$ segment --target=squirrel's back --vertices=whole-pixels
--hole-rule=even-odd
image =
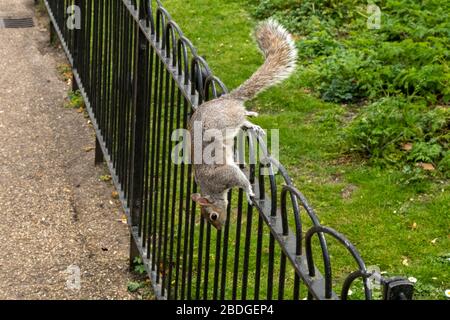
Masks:
[[[287,30],[275,20],[270,19],[261,23],[256,29],[255,33],[258,44],[266,59],[264,64],[243,84],[228,95],[232,98],[242,100],[248,100],[254,98],[256,95],[269,87],[279,83],[287,78],[294,72],[297,58],[297,50],[294,42],[291,36]]]

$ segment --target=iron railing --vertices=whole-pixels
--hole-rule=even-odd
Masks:
[[[97,135],[96,162],[106,161],[129,221],[131,233],[131,258],[140,257],[151,279],[157,298],[165,299],[347,299],[350,287],[356,279],[361,280],[365,299],[372,299],[371,278],[377,278],[384,289],[384,299],[411,299],[412,285],[402,278],[386,279],[368,270],[356,248],[341,234],[320,224],[318,217],[303,195],[294,186],[285,168],[268,154],[264,141],[247,139],[250,155],[254,158],[257,146],[265,153],[264,161],[249,166],[250,177],[258,196],[253,206],[247,205],[242,191],[230,192],[229,219],[222,231],[216,231],[202,218],[190,196],[196,189],[191,165],[186,164],[176,165],[171,160],[170,153],[175,144],[169,137],[175,128],[186,128],[190,114],[203,102],[227,92],[225,85],[213,75],[208,65],[159,1],[91,0],[45,0],[52,24],[73,67],[74,87],[81,92]],[[339,295],[333,291],[332,266],[327,241],[331,238],[344,247],[355,262],[355,271],[345,278]],[[313,259],[313,251],[321,252],[317,266]],[[79,14],[80,22],[78,27],[73,14]],[[304,235],[308,220],[310,227]],[[280,172],[277,181],[274,171]],[[318,240],[313,246],[313,238]]]

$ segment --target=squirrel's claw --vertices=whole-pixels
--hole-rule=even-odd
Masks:
[[[253,205],[253,202],[255,198],[255,195],[252,188],[249,188],[251,189],[246,192],[247,200],[250,205]]]
[[[263,137],[267,134],[266,133],[260,126],[254,125],[251,129],[253,130],[258,137]]]
[[[253,130],[257,137],[263,137],[267,134],[266,133],[263,128],[259,126],[249,122],[248,122],[244,124],[244,128],[248,130]]]

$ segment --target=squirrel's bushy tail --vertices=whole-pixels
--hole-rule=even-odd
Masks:
[[[264,64],[242,85],[230,93],[231,97],[236,99],[247,100],[251,99],[261,92],[269,87],[279,83],[290,76],[294,72],[297,58],[297,50],[294,42],[291,36],[287,30],[275,20],[270,19],[261,23],[257,28],[255,33],[258,44],[266,59]]]

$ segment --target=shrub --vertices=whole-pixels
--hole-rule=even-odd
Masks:
[[[409,0],[397,0],[373,1],[382,8],[381,30],[368,30],[367,25],[367,2],[359,0],[308,0],[302,1],[262,0],[264,1],[249,1],[254,4],[253,15],[259,19],[275,17],[293,32],[299,35],[300,63],[303,67],[302,72],[313,77],[300,85],[305,85],[313,89],[326,101],[349,103],[359,103],[367,100],[374,101],[383,97],[401,94],[433,104],[450,102],[450,68],[448,63],[450,56],[450,21],[446,18],[450,13],[450,5],[444,1],[432,0],[421,2]]]
[[[432,164],[440,169],[444,174],[448,174],[449,156],[447,152],[450,140],[449,132],[450,118],[449,108],[431,108],[423,104],[409,102],[403,98],[397,97],[395,98],[385,98],[364,108],[361,113],[347,128],[345,133],[351,151],[356,152],[378,164],[390,164],[400,166],[405,163],[414,164],[421,162]]]
[[[362,106],[360,115],[355,118],[345,131],[345,138],[349,150],[367,157],[371,163],[396,166],[419,179],[424,177],[423,171],[417,164],[426,162],[426,168],[431,168],[448,175],[450,164],[450,156],[448,151],[449,125],[450,81],[450,2],[437,0],[418,1],[414,0],[376,0],[372,1],[352,0],[261,0],[249,0],[253,7],[253,15],[259,19],[274,17],[279,20],[292,32],[297,35],[299,51],[299,69],[298,86],[308,87],[315,94],[326,101]],[[369,30],[367,26],[367,6],[370,2],[375,3],[381,8],[382,17],[380,30]]]

